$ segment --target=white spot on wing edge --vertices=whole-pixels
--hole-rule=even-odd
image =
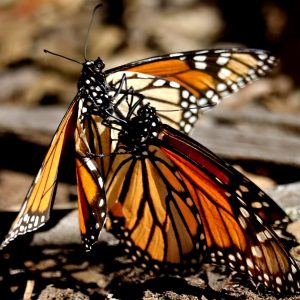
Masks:
[[[257,246],[252,246],[251,249],[252,254],[256,257],[260,258],[262,257],[262,253],[259,247]]]
[[[227,68],[221,68],[218,74],[218,76],[220,79],[224,79],[231,75],[232,74],[231,70],[230,70]]]
[[[212,98],[214,95],[214,91],[212,90],[207,90],[206,95],[207,98]]]
[[[183,53],[172,53],[168,55],[170,56],[168,57],[176,57],[184,55]]]
[[[191,131],[192,127],[190,124],[186,124],[184,127],[184,131],[187,133],[189,133]]]
[[[89,158],[88,160],[87,158],[86,163],[88,167],[91,171],[96,171],[97,169],[93,163]]]
[[[182,93],[182,97],[186,99],[188,98],[190,94],[189,91],[185,90],[183,90]]]
[[[101,198],[99,202],[99,207],[102,207],[104,204],[105,203],[103,198]]]
[[[247,224],[245,220],[242,216],[239,216],[238,218],[239,222],[242,227],[242,228],[246,229],[247,228]]]
[[[259,54],[258,56],[260,60],[264,60],[268,58],[268,55],[265,53],[261,53],[263,54]]]
[[[219,65],[224,65],[229,61],[229,57],[220,56],[217,60],[216,63]]]
[[[172,81],[168,84],[172,87],[175,88],[180,88],[180,84],[174,81]]]
[[[196,69],[205,70],[207,68],[207,64],[203,62],[195,62],[195,67]]]
[[[223,83],[219,83],[216,88],[218,92],[219,91],[223,91],[227,89],[227,85]]]
[[[207,56],[203,55],[197,55],[193,57],[194,61],[202,62],[206,60]]]
[[[159,79],[153,82],[153,86],[158,86],[156,87],[163,86],[164,85],[166,81],[162,79]]]
[[[254,266],[252,260],[250,258],[246,258],[246,263],[249,268],[253,268]]]
[[[103,183],[103,179],[100,175],[98,178],[98,182],[101,188],[103,188],[104,182]]]
[[[267,238],[264,232],[262,231],[258,233],[257,232],[256,236],[259,242],[265,242],[263,241],[267,240]]]
[[[245,218],[247,218],[251,215],[249,213],[245,208],[241,207],[240,206],[240,211]]]
[[[34,227],[37,227],[39,223],[39,216],[36,216],[34,223]]]

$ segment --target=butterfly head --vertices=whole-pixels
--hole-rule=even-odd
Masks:
[[[95,59],[97,60],[88,60],[83,63],[83,68],[81,73],[81,77],[79,81],[79,84],[82,83],[83,79],[87,80],[88,79],[98,83],[104,83],[105,81],[103,71],[105,67],[105,65],[101,59],[99,58]]]
[[[122,129],[119,134],[119,139],[125,146],[130,151],[138,151],[144,148],[145,145],[157,137],[161,123],[159,118],[156,113],[156,110],[148,104],[139,108],[135,116],[128,120],[126,124],[122,126]]]
[[[105,67],[105,65],[101,58],[98,57],[96,60],[88,60],[82,65],[86,65],[90,70],[96,74],[98,73],[102,73],[102,72]]]

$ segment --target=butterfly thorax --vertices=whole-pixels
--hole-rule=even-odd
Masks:
[[[154,108],[148,105],[144,105],[138,110],[137,115],[129,119],[123,127],[119,134],[119,140],[125,147],[127,151],[134,152],[139,152],[143,151],[148,144],[156,138],[160,129],[161,122],[159,118],[156,114],[156,112]]]
[[[104,76],[103,71],[105,66],[103,62],[99,57],[95,60],[85,61],[87,62],[83,63],[83,67],[80,78],[78,84],[79,93],[81,98],[83,102],[82,107],[82,114],[95,114],[105,118],[107,114],[111,109],[111,103],[109,95],[109,89]]]

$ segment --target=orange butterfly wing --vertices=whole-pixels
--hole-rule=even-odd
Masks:
[[[112,88],[120,84],[122,76],[125,74],[128,87],[132,87],[135,92],[144,95],[144,104],[148,103],[155,108],[163,123],[171,126],[185,133],[189,133],[197,120],[199,116],[199,112],[207,109],[219,103],[221,99],[239,90],[240,88],[264,75],[272,69],[276,63],[276,59],[266,51],[253,49],[218,49],[194,51],[180,53],[176,53],[144,59],[111,69],[106,71],[107,81]]]
[[[149,155],[136,159],[121,146],[116,149],[118,154],[113,158],[111,168],[106,181],[108,208],[110,218],[107,226],[125,245],[125,251],[131,254],[133,260],[138,262],[145,269],[168,272],[168,270],[183,273],[187,271],[197,271],[204,254],[205,246],[199,238],[203,230],[197,209],[193,203],[187,204],[187,197],[182,180],[175,171],[170,162],[156,146],[149,147]]]
[[[137,72],[152,75],[157,77],[161,77],[169,81],[173,81],[179,83],[183,87],[190,91],[196,98],[200,98],[199,90],[205,90],[210,88],[214,88],[215,80],[213,76],[200,70],[196,70],[191,67],[187,61],[172,59],[143,64],[144,65],[133,67],[128,69],[128,71],[133,72]]]
[[[265,74],[275,62],[275,58],[270,55],[266,52],[261,50],[243,49],[236,49],[226,49],[204,50],[176,54],[171,54],[161,57],[143,60],[143,63],[132,63],[126,66],[126,71],[142,73],[164,78],[165,80],[177,82],[199,99],[203,91],[211,89],[215,91],[215,94],[220,93],[234,91],[239,88],[244,86],[246,82],[250,82]],[[228,86],[219,85],[220,83]]]
[[[11,227],[8,234],[2,243],[1,248],[5,247],[9,242],[15,239],[18,235],[22,235],[35,230],[44,225],[50,216],[50,212],[55,194],[57,183],[57,177],[65,144],[69,139],[73,137],[76,124],[77,114],[77,100],[75,99],[70,106],[67,112],[63,118],[52,140],[48,151],[40,169],[29,190],[18,215]]]
[[[79,223],[82,238],[86,251],[90,251],[93,245],[97,242],[99,234],[102,228],[106,218],[106,200],[104,186],[104,180],[103,175],[107,169],[107,164],[100,158],[92,158],[89,154],[93,151],[102,151],[109,154],[111,150],[109,140],[105,143],[102,138],[108,139],[110,130],[102,125],[101,124],[101,118],[95,116],[91,116],[83,121],[79,117],[77,123],[77,129],[75,134],[76,156],[76,167],[77,187],[78,201]],[[98,152],[93,153],[98,155]],[[99,133],[100,128],[101,132]]]
[[[106,218],[106,203],[105,194],[103,188],[103,182],[102,175],[100,174],[94,161],[88,158],[83,159],[77,157],[76,162],[77,188],[78,200],[79,224],[83,242],[85,246],[86,251],[90,251],[93,245],[97,242],[99,234],[102,228]]]
[[[288,291],[293,292],[299,289],[297,280],[299,273],[296,263],[286,251],[277,236],[255,212],[260,212],[250,205],[263,199],[266,195],[259,196],[259,188],[250,191],[250,195],[257,197],[251,201],[245,190],[254,187],[240,174],[238,175],[227,167],[223,167],[224,162],[187,136],[163,124],[157,139],[145,147],[141,154],[128,153],[127,149],[120,143],[116,149],[117,154],[113,157],[110,171],[107,178],[106,187],[110,220],[108,227],[122,241],[128,254],[144,268],[153,271],[168,272],[173,271],[182,273],[186,271],[191,272],[198,270],[204,255],[208,254],[211,262],[225,265],[238,272],[246,274],[257,285],[261,284],[280,293]],[[274,204],[272,200],[267,200],[270,204],[270,213]]]
[[[214,166],[214,161],[207,160],[208,150],[187,137],[175,131],[169,127],[165,126],[160,137],[163,142],[162,150],[176,167],[184,182],[199,212],[204,227],[206,243],[211,261],[231,267],[231,269],[248,274],[255,284],[261,284],[280,293],[288,291],[293,292],[299,290],[299,271],[295,262],[280,243],[276,234],[268,227],[259,216],[255,214],[253,208],[243,199],[248,182],[241,183],[238,189],[230,184],[228,177]]]
[[[229,185],[234,194],[238,197],[242,197],[243,201],[245,201],[257,215],[261,217],[266,224],[272,226],[274,230],[282,231],[281,232],[282,237],[285,242],[290,240],[293,245],[293,239],[286,230],[287,226],[291,221],[284,211],[265,193],[246,177],[239,172],[226,162],[202,145],[192,140],[189,140],[189,144],[181,143],[180,142],[176,143],[176,139],[173,139],[174,147],[179,147],[179,145],[184,153],[184,146],[190,148],[194,147],[198,150],[196,151],[188,153],[189,158],[193,160],[197,160],[201,167],[209,171],[211,175],[221,180],[224,185]],[[202,156],[198,156],[200,152]],[[177,132],[173,135],[176,136]]]

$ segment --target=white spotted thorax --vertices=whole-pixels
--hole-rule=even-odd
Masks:
[[[111,102],[109,98],[108,88],[103,71],[105,66],[102,60],[99,58],[94,61],[87,61],[83,63],[83,67],[80,78],[78,83],[79,91],[80,102],[82,102],[80,106],[82,111],[79,113],[79,117],[82,121],[87,113],[89,115],[93,114],[98,115],[103,118],[107,117],[106,116],[106,110],[111,106]]]
[[[122,128],[119,134],[119,138],[120,142],[124,144],[124,146],[128,148],[128,151],[134,152],[142,153],[144,146],[148,143],[153,139],[157,138],[159,131],[161,122],[156,113],[155,109],[148,105],[144,105],[137,111],[137,115],[129,119],[126,124],[124,124],[120,127]]]
[[[91,176],[90,182],[91,188],[95,189],[95,194],[88,198],[88,196],[82,196],[84,188],[78,189],[78,196],[85,197],[82,201],[88,201],[88,208],[84,208],[89,212],[82,212],[83,217],[87,219],[81,222],[84,227],[81,231],[83,243],[86,251],[91,251],[93,246],[96,242],[106,219],[107,212],[103,177],[99,160],[95,160],[91,155],[96,151],[100,151],[97,141],[99,140],[95,131],[90,128],[88,124],[95,124],[99,121],[100,123],[104,119],[108,121],[110,112],[112,111],[112,102],[109,95],[109,88],[106,83],[104,73],[103,75],[104,64],[100,58],[93,61],[86,61],[83,65],[81,76],[78,83],[78,96],[79,100],[78,107],[78,120],[77,129],[75,132],[75,140],[76,156],[78,172],[77,177],[81,176],[80,168],[86,168]]]

